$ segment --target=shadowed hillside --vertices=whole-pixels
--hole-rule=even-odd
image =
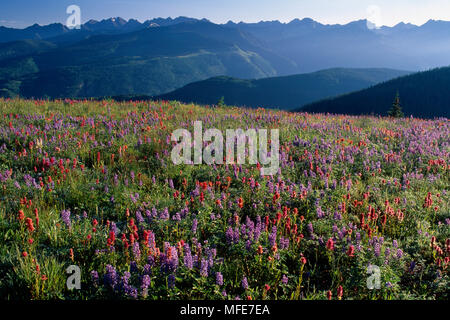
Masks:
[[[404,112],[406,116],[413,115],[419,117],[433,118],[434,117],[450,117],[450,67],[445,67],[423,72],[412,74],[383,83],[374,86],[360,91],[321,101],[306,106],[300,111],[317,112],[344,113],[349,114],[377,114],[386,115],[391,106],[397,92],[399,92],[401,104]]]
[[[307,103],[368,87],[374,84],[407,74],[409,72],[387,69],[330,69],[312,73],[280,77],[275,77],[256,80],[246,80],[227,77],[217,77],[202,81],[189,84],[172,92],[155,97],[164,100],[177,100],[185,102],[193,102],[203,104],[216,104],[223,96],[226,104],[253,107],[268,107],[286,109],[291,109],[302,106]]]

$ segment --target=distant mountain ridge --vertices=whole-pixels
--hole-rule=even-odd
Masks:
[[[226,104],[239,106],[254,107],[279,108],[288,110],[300,107],[311,102],[366,88],[377,83],[408,74],[410,72],[387,69],[349,69],[335,68],[307,74],[303,74],[280,77],[274,77],[255,80],[248,80],[225,77],[217,77],[189,84],[172,92],[155,97],[155,99],[170,100],[176,100],[188,103],[209,104],[215,104],[223,97]]]
[[[178,17],[174,19],[170,18],[157,18],[146,21],[142,23],[135,19],[126,20],[120,17],[116,17],[114,18],[104,19],[100,21],[94,20],[90,20],[80,26],[80,29],[71,29],[61,23],[55,23],[42,26],[37,24],[21,29],[11,28],[0,26],[0,42],[6,42],[24,40],[40,40],[53,38],[57,38],[61,36],[72,34],[80,34],[89,35],[103,33],[108,34],[132,32],[144,29],[149,27],[166,26],[188,22],[195,22],[200,21],[199,19],[184,17]],[[204,22],[209,20],[203,19]]]
[[[130,32],[149,27],[156,26],[167,26],[187,22],[210,21],[206,19],[200,19],[181,16],[174,18],[154,18],[141,22],[135,19],[131,19],[127,20],[120,17],[116,17],[100,20],[100,21],[92,19],[82,24],[80,30],[73,30],[61,23],[54,23],[46,25],[40,25],[36,23],[25,28],[15,28],[0,26],[0,42],[5,42],[21,40],[41,40],[61,35],[69,32],[92,31],[111,31]],[[309,27],[320,29],[345,28],[359,23],[364,29],[367,24],[367,20],[354,21],[346,24],[323,24],[310,18],[305,18],[301,20],[297,18],[289,22],[284,23],[277,20],[269,21],[262,21],[255,23],[249,23],[229,21],[223,25],[230,27],[243,27],[249,30],[252,29],[256,33],[258,29],[266,31],[269,27],[278,32],[273,32],[272,36],[279,36],[278,31],[282,31],[283,35],[288,34],[287,30],[294,30],[288,28]],[[431,29],[436,28],[441,29],[443,25],[450,25],[450,22],[446,21],[431,19],[424,24],[420,26],[409,23],[401,22],[392,27],[383,26],[377,30],[381,32],[389,32],[397,30],[408,30],[424,28]]]

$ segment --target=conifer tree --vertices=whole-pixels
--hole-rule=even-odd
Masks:
[[[218,102],[217,105],[220,107],[224,107],[225,105],[224,96],[222,96]]]
[[[388,112],[388,115],[395,118],[400,118],[404,117],[404,114],[401,107],[400,102],[399,92],[397,90],[397,93],[391,108]]]

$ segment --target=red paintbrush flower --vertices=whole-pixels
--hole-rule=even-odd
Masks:
[[[26,221],[25,221],[29,232],[33,232],[35,230],[32,219],[30,218],[26,218]]]
[[[354,257],[354,255],[355,249],[353,245],[350,245],[350,246],[347,251],[347,255],[350,257]]]
[[[339,286],[337,290],[337,296],[340,301],[343,295],[343,287],[341,286]]]
[[[326,247],[327,249],[333,251],[334,249],[334,242],[332,238],[329,238],[327,242]]]

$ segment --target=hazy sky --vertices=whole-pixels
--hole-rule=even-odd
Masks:
[[[81,8],[82,23],[92,19],[99,20],[105,18],[120,16],[126,19],[133,18],[143,21],[157,17],[168,17],[187,16],[197,18],[206,18],[214,22],[221,23],[231,20],[235,21],[256,22],[262,20],[279,20],[283,22],[287,22],[295,18],[309,17],[323,23],[345,23],[355,20],[368,18],[378,24],[392,26],[402,21],[421,25],[430,19],[450,21],[450,0],[110,0],[109,0],[0,0],[0,25],[15,27],[25,27],[35,23],[44,24],[55,22],[65,22],[67,18],[66,9],[69,5],[75,4]]]

